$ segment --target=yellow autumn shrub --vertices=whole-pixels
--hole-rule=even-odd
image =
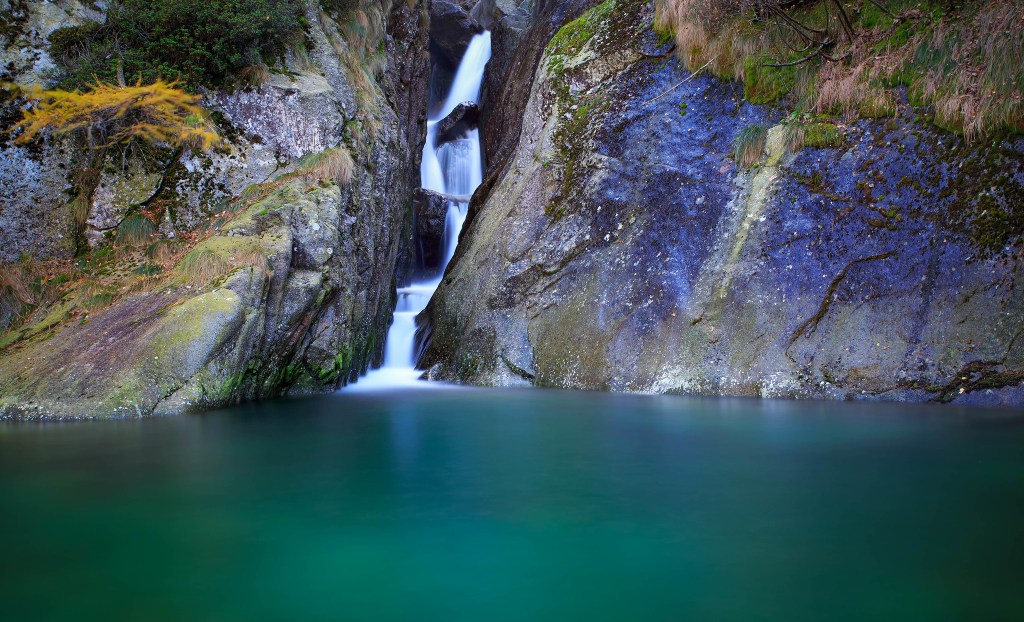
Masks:
[[[199,97],[177,87],[176,83],[158,80],[151,84],[121,86],[98,82],[86,91],[45,90],[37,87],[26,91],[25,96],[36,103],[25,111],[23,119],[11,130],[18,134],[14,142],[27,143],[47,130],[61,135],[83,129],[87,132],[92,146],[109,146],[138,139],[154,143],[164,143],[174,147],[185,145],[209,151],[220,139],[207,120],[207,113],[199,104]]]

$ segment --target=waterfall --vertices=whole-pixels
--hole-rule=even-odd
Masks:
[[[456,72],[451,89],[437,112],[427,121],[427,135],[421,163],[421,187],[452,197],[469,197],[481,183],[483,174],[482,153],[478,129],[469,130],[462,138],[437,145],[437,125],[462,102],[478,103],[485,69],[491,55],[491,36],[489,30],[473,38]],[[383,366],[372,371],[346,390],[382,389],[425,385],[417,379],[423,373],[415,368],[416,348],[415,334],[416,330],[415,318],[426,306],[439,285],[445,268],[453,256],[468,209],[468,201],[449,200],[445,225],[443,262],[439,274],[434,278],[398,289],[398,300],[386,341]]]

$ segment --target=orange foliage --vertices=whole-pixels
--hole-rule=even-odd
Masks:
[[[23,119],[11,131],[21,131],[14,142],[27,143],[47,129],[61,135],[85,128],[93,141],[97,132],[106,140],[105,146],[126,142],[136,138],[156,143],[165,143],[173,147],[187,145],[209,151],[220,139],[207,120],[206,112],[198,103],[200,98],[176,87],[176,83],[159,80],[150,85],[118,86],[100,82],[86,91],[43,90],[37,87],[26,91],[27,97],[39,103],[25,111]]]

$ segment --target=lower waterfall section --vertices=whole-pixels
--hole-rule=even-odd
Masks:
[[[452,86],[442,105],[430,116],[421,165],[421,188],[443,195],[447,208],[444,228],[442,262],[434,276],[398,289],[398,299],[386,341],[384,362],[380,368],[372,370],[346,391],[371,390],[425,385],[419,379],[422,372],[416,369],[416,316],[425,309],[441,281],[445,268],[453,256],[468,211],[469,199],[483,180],[483,160],[478,129],[469,129],[456,139],[439,143],[439,126],[461,104],[478,105],[485,69],[491,55],[491,32],[485,32],[473,37],[455,75]]]

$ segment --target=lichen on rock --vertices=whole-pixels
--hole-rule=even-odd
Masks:
[[[786,152],[783,109],[750,105],[732,85],[703,74],[689,74],[653,31],[649,4],[619,0],[565,18],[534,73],[522,127],[510,157],[485,183],[472,205],[460,248],[425,318],[431,341],[421,361],[435,378],[485,385],[529,384],[584,389],[800,397],[948,400],[950,391],[985,392],[991,403],[1024,403],[1019,373],[1024,367],[1020,243],[1009,224],[1021,211],[1024,142],[1008,136],[995,147],[972,144],[904,117],[844,124],[842,141],[816,136],[796,153]],[[733,139],[753,125],[769,127],[767,148],[748,171],[734,162]],[[984,362],[984,370],[953,386],[951,381]]]

